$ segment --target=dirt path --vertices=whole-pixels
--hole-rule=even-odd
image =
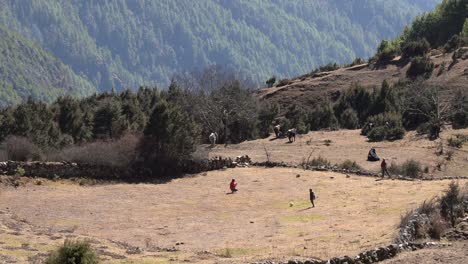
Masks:
[[[354,255],[360,251],[389,243],[395,234],[400,215],[423,201],[441,193],[450,181],[425,182],[377,181],[373,178],[357,177],[348,178],[344,175],[333,173],[304,171],[299,169],[277,168],[272,169],[256,168],[239,168],[222,171],[215,171],[158,185],[142,184],[121,184],[86,187],[75,185],[48,182],[40,186],[30,185],[16,189],[4,187],[0,189],[0,211],[7,213],[38,228],[45,228],[52,234],[64,233],[95,238],[112,249],[118,243],[141,248],[143,253],[163,261],[173,260],[206,263],[235,263],[268,258],[285,259],[300,257],[312,257],[327,258],[344,254]],[[318,197],[316,208],[309,208],[308,187],[314,188]],[[227,194],[228,184],[232,177],[239,182],[240,191],[236,194]],[[0,236],[0,250],[10,245]],[[140,255],[130,255],[124,251],[124,255],[135,258]],[[63,234],[57,241],[64,240]],[[112,240],[113,246],[107,245]]]

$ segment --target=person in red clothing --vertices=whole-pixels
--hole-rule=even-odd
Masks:
[[[387,164],[385,160],[386,159],[383,159],[381,165],[382,175],[382,179],[385,175],[385,173],[390,177],[391,177],[387,169]]]
[[[235,180],[236,179],[232,179],[231,183],[230,184],[230,189],[232,193],[239,191],[236,189],[237,183]]]

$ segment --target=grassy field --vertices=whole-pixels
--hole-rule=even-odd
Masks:
[[[425,176],[468,176],[468,143],[464,144],[463,149],[452,148],[447,145],[447,139],[456,134],[468,135],[468,129],[460,130],[447,130],[442,133],[442,139],[431,141],[424,137],[418,135],[414,132],[409,132],[403,140],[378,142],[368,142],[367,138],[360,135],[360,130],[316,131],[296,137],[296,142],[289,144],[287,138],[281,139],[268,138],[259,140],[248,141],[235,145],[218,145],[213,149],[203,146],[198,149],[198,155],[213,157],[217,156],[234,157],[247,154],[255,161],[266,161],[266,149],[270,155],[271,161],[282,161],[295,164],[299,164],[310,156],[312,158],[321,156],[329,160],[332,164],[341,163],[346,160],[352,160],[365,169],[378,172],[380,168],[380,162],[367,162],[367,155],[370,148],[375,147],[379,157],[387,159],[388,164],[394,163],[401,164],[410,159],[418,160],[424,167],[428,167],[429,172]],[[436,155],[437,145],[442,143],[444,147],[444,155]],[[451,160],[446,159],[449,151],[453,152]]]
[[[353,255],[361,251],[390,243],[396,233],[400,215],[425,200],[440,195],[450,181],[412,182],[387,180],[377,181],[373,178],[359,177],[326,172],[316,172],[285,168],[238,168],[200,174],[158,185],[144,184],[124,184],[89,186],[81,186],[67,182],[44,182],[39,186],[31,182],[17,189],[5,186],[0,188],[0,261],[11,259],[26,263],[30,257],[45,253],[68,237],[85,237],[93,240],[93,245],[109,263],[175,263],[185,261],[196,263],[235,263],[272,258],[283,259],[306,257],[327,258],[340,255]],[[314,209],[309,207],[308,188],[313,188],[318,198]],[[239,193],[229,194],[228,183],[234,177],[239,183]]]

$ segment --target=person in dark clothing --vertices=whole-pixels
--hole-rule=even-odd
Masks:
[[[231,183],[230,184],[230,189],[232,193],[239,191],[235,188],[237,187],[237,182],[236,184],[235,179],[232,179]]]
[[[368,159],[366,160],[371,161],[376,161],[380,160],[380,159],[376,153],[376,152],[375,148],[371,148],[368,154]]]
[[[383,159],[381,165],[382,175],[382,179],[385,175],[385,173],[390,177],[391,177],[388,171],[387,167],[387,163],[386,163],[385,159]]]
[[[312,207],[315,207],[314,203],[315,197],[315,195],[312,189],[309,189],[310,197],[310,202],[311,200]]]

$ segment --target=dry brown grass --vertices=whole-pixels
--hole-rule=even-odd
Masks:
[[[340,164],[347,160],[356,161],[357,164],[365,169],[377,172],[380,168],[380,162],[367,162],[367,155],[370,148],[375,147],[379,157],[387,159],[388,164],[395,163],[400,165],[411,158],[420,162],[423,168],[427,166],[429,170],[427,176],[468,176],[468,143],[460,149],[452,149],[447,146],[447,139],[456,134],[468,135],[468,129],[461,130],[449,130],[442,133],[445,153],[449,150],[454,152],[450,161],[446,161],[446,154],[439,156],[435,155],[437,141],[431,141],[426,138],[417,136],[415,132],[408,132],[404,139],[391,142],[387,141],[381,142],[368,142],[366,137],[360,135],[360,130],[320,131],[311,132],[305,135],[299,135],[293,144],[288,144],[286,139],[276,139],[270,138],[245,142],[235,145],[230,145],[226,148],[220,144],[209,152],[209,157],[220,156],[233,157],[247,154],[255,161],[266,161],[263,145],[268,149],[271,161],[284,161],[299,165],[303,159],[322,157],[328,160],[333,164]],[[329,146],[324,144],[325,140],[332,140]],[[441,170],[437,169],[437,165],[442,163]],[[200,148],[205,150],[205,145]]]
[[[176,261],[190,260],[201,263],[238,263],[267,258],[286,259],[293,257],[317,257],[326,258],[339,255],[353,255],[363,250],[390,243],[396,232],[401,213],[417,206],[423,201],[441,193],[450,181],[423,182],[377,181],[373,178],[357,177],[346,178],[343,174],[305,171],[299,169],[279,168],[239,168],[222,171],[215,171],[158,185],[142,184],[133,185],[125,184],[85,187],[57,182],[45,182],[40,186],[30,184],[17,189],[1,186],[0,211],[8,211],[36,227],[46,229],[51,233],[59,233],[69,229],[75,235],[97,238],[101,241],[118,241],[143,248],[146,253],[129,256],[135,259],[150,255],[163,263],[171,258]],[[230,178],[235,178],[239,183],[239,193],[227,195]],[[317,195],[316,208],[309,208],[308,187],[313,188]],[[159,249],[154,253],[148,253],[151,248],[169,248],[176,247],[179,252],[164,252]],[[0,243],[0,250],[6,246]],[[291,201],[295,206],[289,207]]]

